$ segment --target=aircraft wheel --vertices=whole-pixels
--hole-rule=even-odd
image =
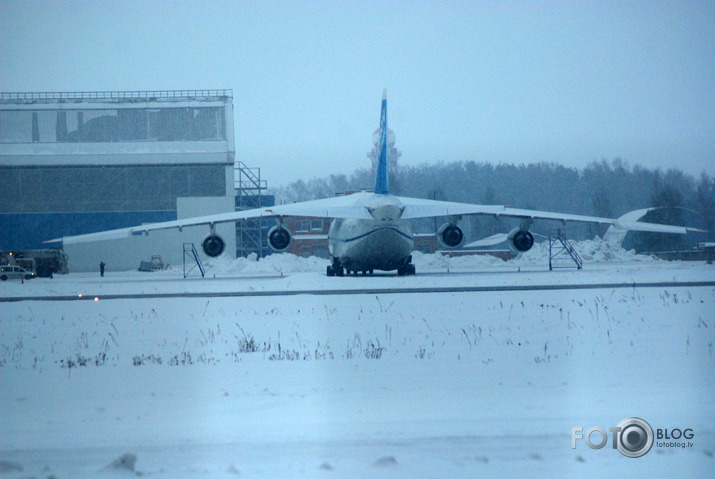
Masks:
[[[339,258],[333,258],[333,264],[327,267],[327,275],[330,276],[337,276],[341,277],[344,276],[344,270],[338,259]]]
[[[415,267],[413,264],[407,264],[402,267],[398,269],[398,276],[400,276],[415,275],[416,272]]]

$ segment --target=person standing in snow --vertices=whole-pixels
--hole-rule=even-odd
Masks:
[[[104,275],[105,268],[105,264],[102,260],[102,262],[100,262],[100,276],[103,277]]]

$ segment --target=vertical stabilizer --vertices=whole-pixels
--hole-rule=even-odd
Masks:
[[[388,152],[387,115],[387,111],[386,88],[383,92],[381,111],[378,150],[379,157],[378,158],[375,193],[380,194],[389,194],[388,164],[388,160],[387,156]]]

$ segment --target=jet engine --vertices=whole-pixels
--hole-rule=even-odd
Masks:
[[[214,233],[212,233],[205,238],[202,243],[202,249],[206,255],[212,257],[216,257],[222,254],[225,248],[225,242],[221,237]]]
[[[280,252],[286,250],[290,245],[292,241],[292,237],[288,229],[281,225],[277,225],[269,230],[268,235],[268,241],[271,247],[275,250]]]
[[[524,231],[517,227],[510,231],[507,238],[507,242],[511,250],[517,252],[525,252],[531,249],[534,243],[534,238],[532,234],[528,231]]]
[[[441,244],[447,247],[453,248],[459,246],[462,242],[464,238],[464,234],[462,229],[455,224],[451,223],[445,223],[439,228],[438,233],[438,238]]]

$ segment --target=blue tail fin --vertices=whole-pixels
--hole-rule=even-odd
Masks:
[[[387,156],[388,152],[387,108],[386,90],[384,90],[383,93],[381,112],[378,149],[379,158],[378,160],[375,193],[380,194],[389,194],[388,164],[388,160]]]

